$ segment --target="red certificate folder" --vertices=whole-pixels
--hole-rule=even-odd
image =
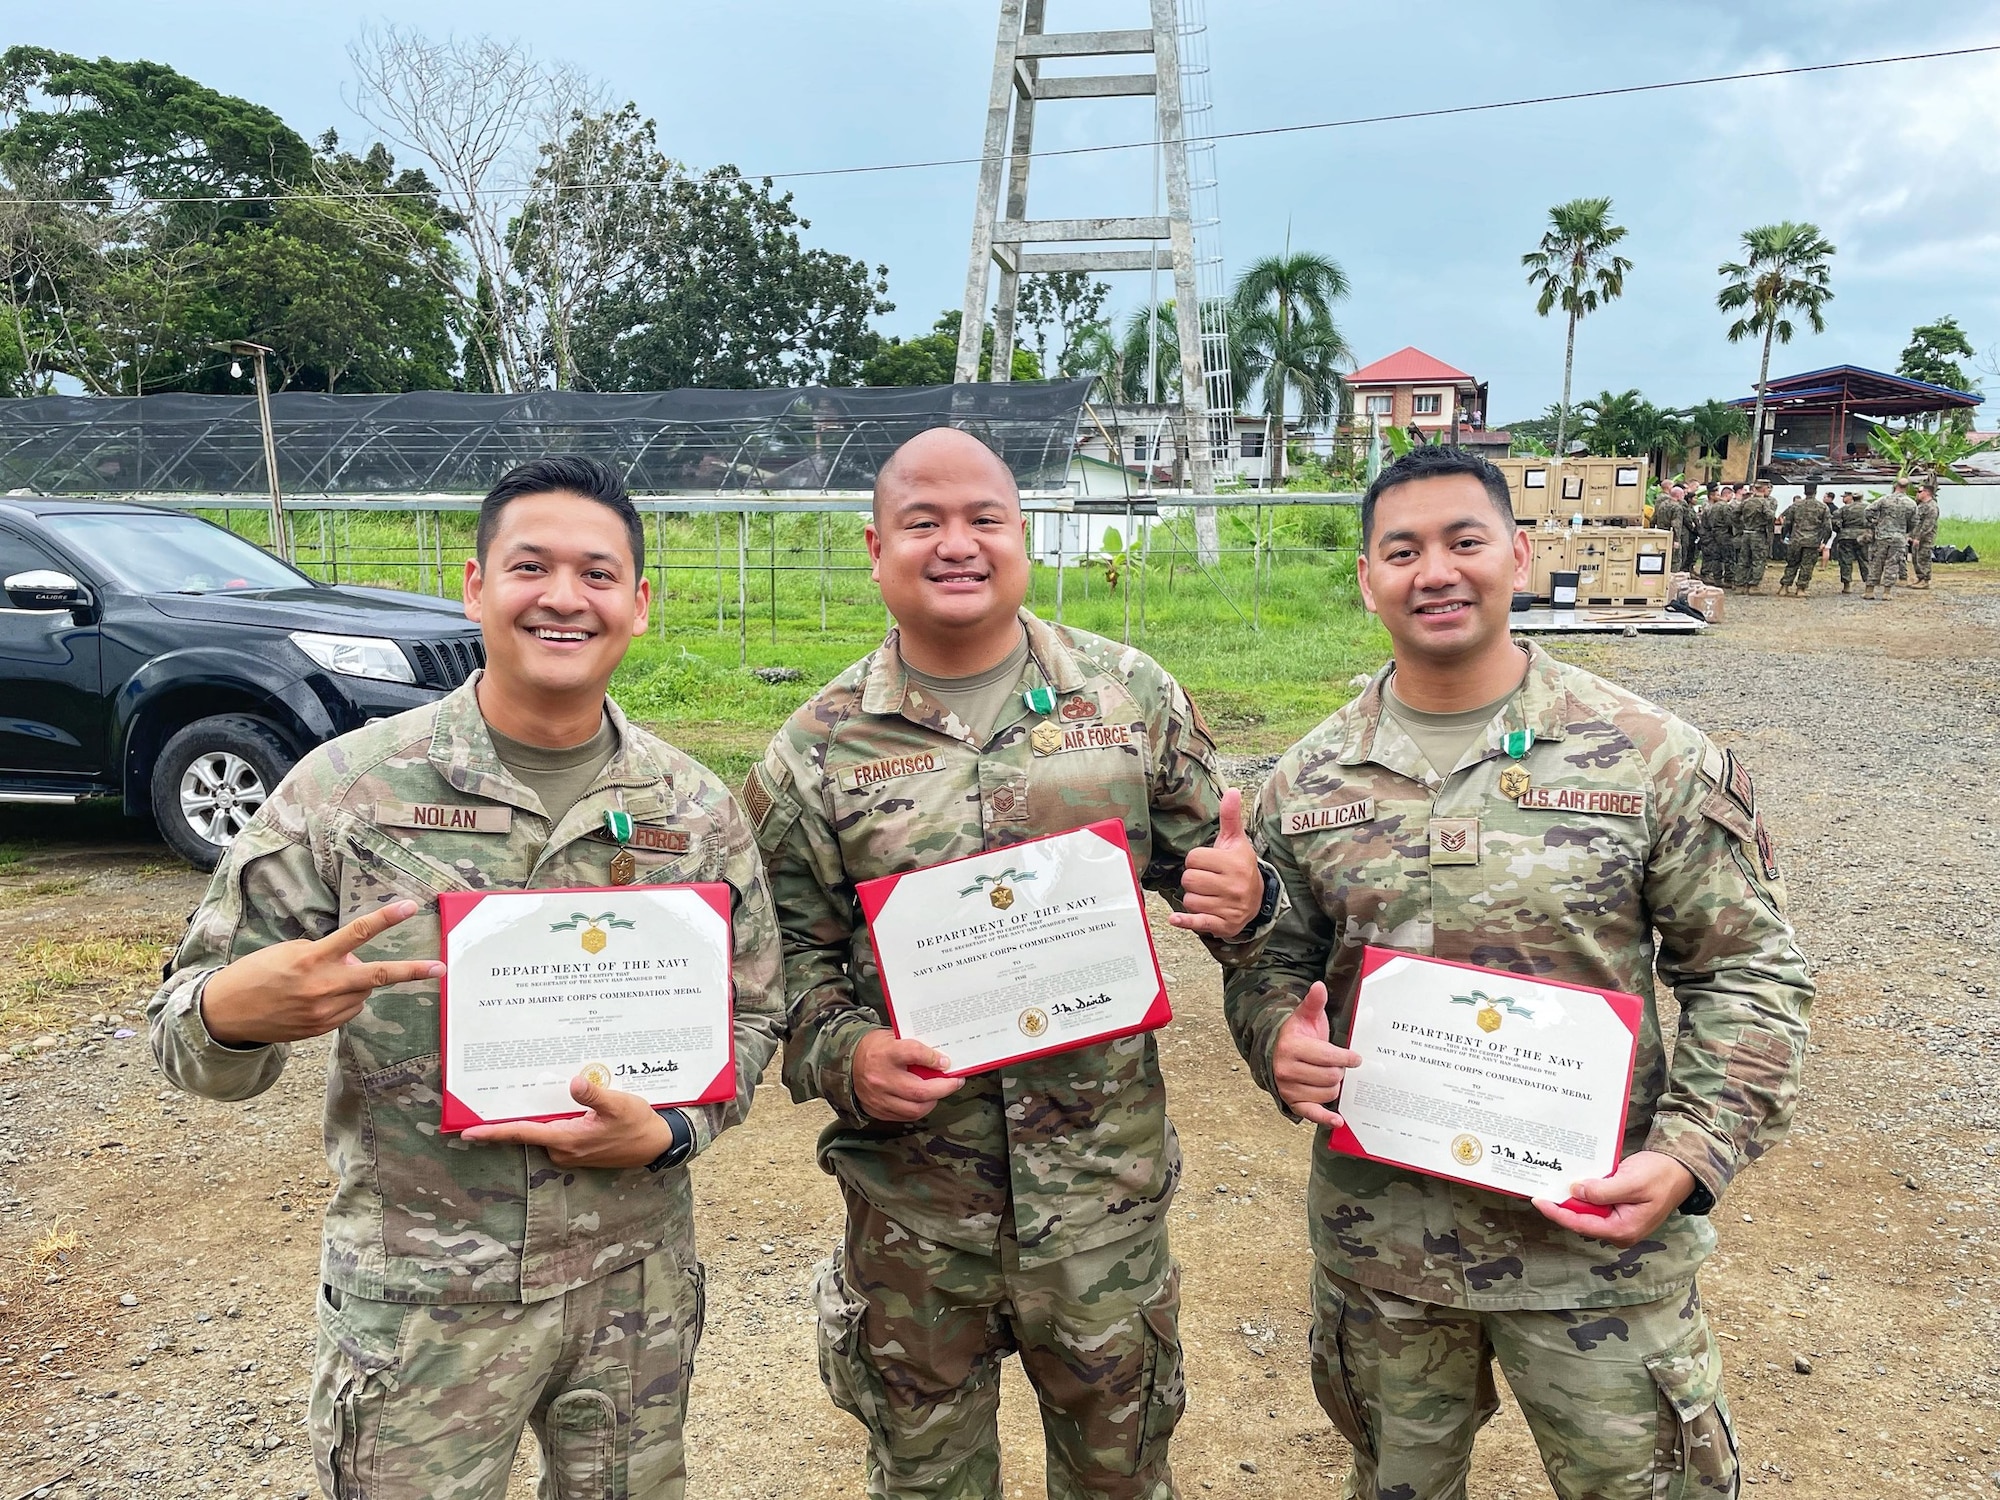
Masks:
[[[1639,996],[1456,962],[1369,945],[1365,947],[1357,990],[1357,1015],[1361,988],[1374,973],[1395,959],[1413,959],[1424,965],[1462,971],[1469,976],[1481,976],[1496,990],[1509,985],[1531,984],[1593,997],[1607,1008],[1629,1037],[1618,1087],[1620,1110],[1616,1131],[1611,1138],[1613,1169],[1621,1154],[1638,1038],[1645,1004]],[[1329,1147],[1342,1153],[1490,1191],[1528,1198],[1547,1194],[1514,1191],[1489,1181],[1475,1181],[1451,1172],[1370,1152],[1345,1121],[1329,1133]],[[1577,1213],[1601,1217],[1608,1216],[1610,1209],[1568,1198],[1561,1205]],[[1352,1044],[1354,1026],[1350,1025],[1348,1045]],[[1341,1112],[1338,1100],[1331,1109]]]
[[[733,958],[733,929],[731,925],[731,889],[725,882],[672,885],[575,887],[556,890],[449,892],[439,894],[440,956],[449,952],[449,934],[481,903],[493,897],[524,894],[617,895],[646,890],[687,890],[695,893],[723,919]],[[446,975],[440,980],[439,1013],[440,1072],[442,1100],[441,1130],[449,1135],[476,1125],[526,1120],[544,1122],[580,1116],[586,1111],[573,1109],[544,1114],[485,1118],[454,1096],[449,1069],[449,988],[451,981],[448,963]],[[734,1098],[736,1090],[733,1025],[729,1028],[726,1063],[694,1094],[654,1101],[655,1108],[708,1104]],[[733,969],[730,980],[731,1013],[733,1018]]]
[[[1024,849],[1081,834],[1101,839],[1122,852],[1144,932],[1154,994],[1141,1019],[1133,1024],[1056,1045],[1027,1045],[1022,1051],[980,1063],[977,1067],[952,1068],[944,1076],[965,1076],[1102,1043],[1162,1027],[1172,1020],[1172,1010],[1145,910],[1144,891],[1140,888],[1122,821],[1108,818],[1061,834],[1049,835],[912,871],[861,881],[855,887],[863,915],[869,925],[871,946],[875,951],[891,1026],[899,1039],[906,1035],[889,967],[882,963],[883,951],[876,937],[875,923],[890,895],[905,878],[929,871],[1013,856]]]

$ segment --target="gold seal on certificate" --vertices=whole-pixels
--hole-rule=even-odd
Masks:
[[[952,1075],[972,1074],[1031,1057],[1100,1043],[1166,1024],[1172,1015],[1121,822],[1115,819],[917,871],[862,882],[857,888],[897,1036],[925,1041],[947,1057]]]
[[[579,1073],[597,1085],[639,1095],[655,1106],[710,1102],[735,1095],[730,979],[730,888],[721,884],[449,893],[439,897],[446,975],[440,991],[444,1130],[518,1119],[548,1120],[581,1113],[568,1090]]]
[[[1347,1073],[1336,1109],[1343,1122],[1328,1141],[1333,1149],[1502,1192],[1567,1199],[1572,1182],[1611,1175],[1618,1160],[1643,1003],[1636,997],[1367,947],[1347,1046],[1363,1054],[1362,1066]]]

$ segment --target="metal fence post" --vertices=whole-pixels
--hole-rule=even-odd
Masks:
[[[771,512],[769,516],[770,526],[769,546],[770,634],[771,643],[774,647],[777,643],[777,566],[776,562],[778,518],[777,512]]]
[[[823,511],[819,515],[818,537],[819,555],[820,628],[823,633],[828,629],[828,577],[826,563],[827,514]]]
[[[666,606],[668,595],[668,584],[664,522],[664,512],[656,509],[654,513],[656,566],[659,574],[659,585],[656,596],[659,621],[658,632],[663,639],[666,634]]]
[[[716,630],[719,637],[724,633],[724,614],[722,532],[721,516],[719,512],[714,515],[716,604]]]
[[[1059,626],[1063,621],[1064,585],[1064,563],[1066,536],[1066,518],[1062,512],[1056,512],[1057,535],[1055,597],[1055,621]]]
[[[749,512],[739,511],[737,562],[739,635],[739,666],[747,666],[747,557]]]

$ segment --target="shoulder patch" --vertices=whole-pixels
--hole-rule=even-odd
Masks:
[[[775,798],[765,779],[762,766],[753,766],[746,776],[741,795],[741,800],[753,826],[761,831],[775,804]]]
[[[1754,788],[1749,772],[1732,750],[1725,753],[1726,773],[1722,781],[1723,789],[1745,812],[1754,818],[1756,814]]]

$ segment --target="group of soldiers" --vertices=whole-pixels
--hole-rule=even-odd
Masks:
[[[1705,585],[1751,593],[1760,592],[1770,566],[1781,562],[1780,596],[1805,597],[1818,561],[1827,557],[1838,564],[1842,593],[1851,593],[1855,573],[1861,574],[1864,600],[1887,599],[1894,583],[1905,580],[1913,563],[1916,588],[1929,588],[1939,514],[1933,486],[1922,483],[1911,495],[1904,481],[1896,481],[1887,494],[1867,497],[1853,490],[1820,498],[1818,484],[1810,482],[1781,514],[1769,481],[1737,486],[1671,485],[1654,507],[1653,526],[1674,533],[1673,569],[1698,574]]]

